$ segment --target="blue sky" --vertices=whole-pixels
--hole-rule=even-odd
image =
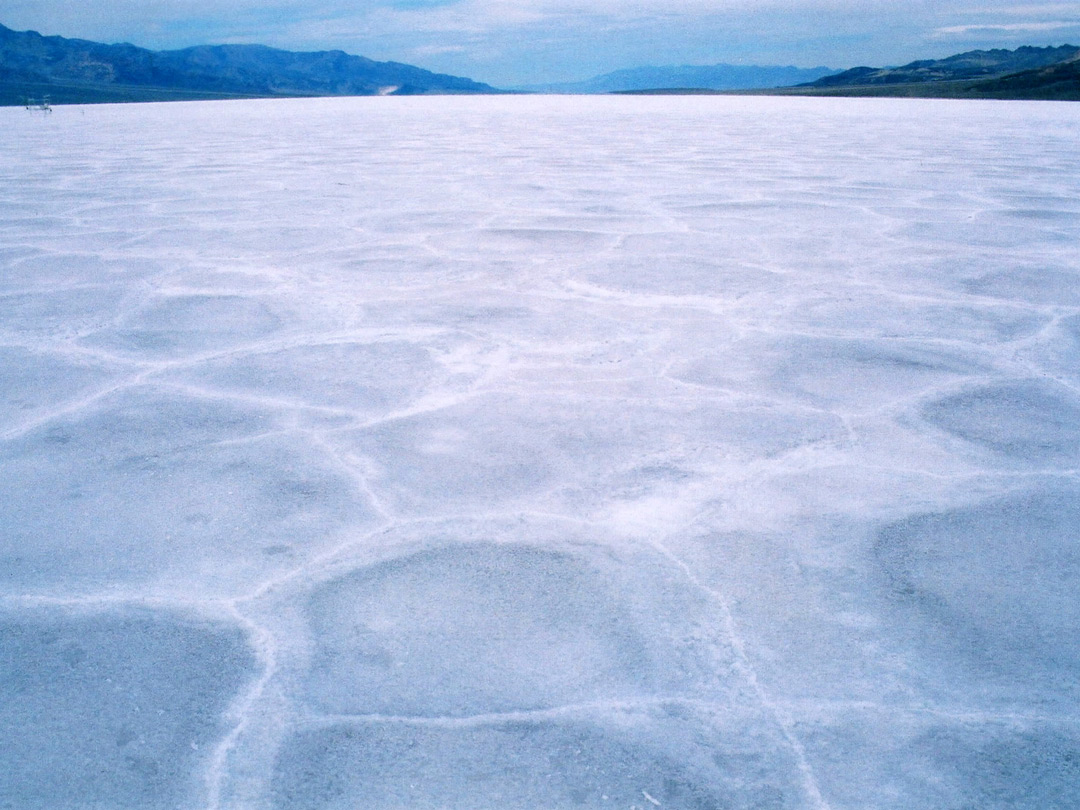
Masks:
[[[650,64],[792,64],[804,67],[896,64],[978,48],[1080,43],[1080,2],[971,2],[964,0],[889,2],[882,0],[431,0],[89,0],[5,0],[0,22],[11,28],[112,42],[126,41],[156,49],[225,42],[255,42],[296,50],[339,49],[376,59],[406,62],[503,86],[580,79],[617,69]]]

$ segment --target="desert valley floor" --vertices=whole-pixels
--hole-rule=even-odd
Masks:
[[[564,810],[782,810],[1056,810],[1080,805],[1080,104],[702,97],[446,97],[227,102],[0,109],[0,806],[6,810]]]

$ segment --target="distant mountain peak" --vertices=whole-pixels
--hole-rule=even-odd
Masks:
[[[515,88],[522,90],[537,92],[578,93],[604,93],[658,89],[689,89],[734,90],[770,88],[813,81],[837,71],[826,67],[800,68],[792,66],[748,66],[720,63],[712,65],[647,66],[621,69],[579,82],[556,83]]]

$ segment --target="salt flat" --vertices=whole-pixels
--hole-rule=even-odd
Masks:
[[[695,97],[438,97],[200,103],[0,110],[0,808],[19,810],[421,808],[769,808],[842,809],[1077,808],[1080,756],[1080,105],[1042,103]]]

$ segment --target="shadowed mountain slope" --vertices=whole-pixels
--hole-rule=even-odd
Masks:
[[[985,79],[1031,70],[1036,70],[1071,59],[1080,54],[1080,48],[1069,45],[1041,48],[1025,46],[1012,51],[1001,49],[968,52],[937,60],[920,60],[900,67],[886,68],[856,67],[838,74],[821,78],[806,86],[822,88],[833,87],[903,84],[940,81],[955,81]]]
[[[1028,70],[981,82],[975,88],[990,93],[1000,93],[1019,94],[1037,92],[1048,98],[1054,97],[1080,99],[1080,49],[1072,58],[1044,67]]]

